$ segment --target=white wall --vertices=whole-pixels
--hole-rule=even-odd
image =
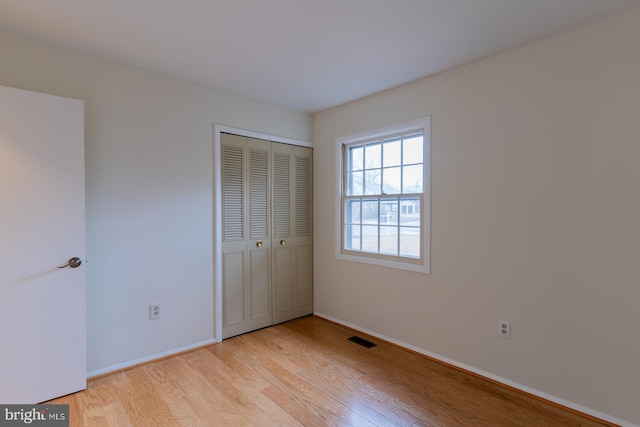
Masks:
[[[217,123],[294,139],[311,140],[311,117],[305,114],[116,63],[0,31],[0,85],[36,91],[85,100],[86,124],[87,230],[87,271],[88,371],[95,372],[167,351],[208,341],[214,338],[212,226],[213,184],[213,124]],[[160,320],[148,321],[148,303],[163,303],[163,315]]]
[[[635,11],[314,115],[315,169],[315,237],[314,258],[315,312],[389,338],[590,409],[592,413],[640,423],[640,191],[640,10]],[[335,260],[334,252],[335,174],[335,138],[423,116],[432,115],[432,274],[426,275]],[[512,321],[512,340],[497,337],[497,319]]]

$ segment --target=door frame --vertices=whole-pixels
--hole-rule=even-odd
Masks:
[[[217,343],[222,341],[222,328],[223,324],[222,317],[223,310],[222,303],[222,212],[221,164],[220,147],[220,133],[229,133],[242,136],[297,146],[307,147],[312,149],[316,146],[312,142],[277,136],[228,126],[214,123],[213,157],[213,248],[214,310],[213,323],[214,331],[214,339]]]

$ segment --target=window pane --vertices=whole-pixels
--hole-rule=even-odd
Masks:
[[[362,146],[355,147],[349,148],[349,153],[348,170],[363,170],[364,163],[363,160],[364,159],[363,152],[364,150]]]
[[[415,258],[420,258],[420,229],[415,227],[399,227],[400,237],[400,255],[403,256]]]
[[[420,198],[414,198],[410,199],[400,199],[400,225],[407,226],[420,227]]]
[[[344,244],[344,248],[349,250],[353,250],[360,251],[360,246],[361,242],[360,235],[360,225],[346,225],[345,227]]]
[[[383,169],[383,190],[384,194],[397,194],[401,193],[401,167],[394,167],[392,168]]]
[[[347,180],[346,195],[363,195],[364,172],[349,172],[347,175]]]
[[[365,169],[372,169],[381,167],[381,143],[374,143],[376,144],[366,145],[365,148]]]
[[[393,140],[385,141],[383,145],[383,167],[398,166],[401,164],[401,141],[402,140],[398,139]]]
[[[382,199],[380,202],[380,214],[379,218],[380,224],[397,225],[398,219],[398,199]]]
[[[360,214],[361,204],[359,200],[349,200],[346,202],[345,213],[345,222],[349,224],[360,224],[361,215]]]
[[[378,224],[378,200],[364,200],[362,203],[362,212],[361,216],[362,220],[362,223],[369,224]]]
[[[407,166],[403,167],[403,193],[419,193],[423,191],[423,169],[422,165],[416,165],[412,166]]]
[[[374,194],[376,195],[381,194],[381,169],[377,169],[373,170],[367,170],[364,172],[365,176],[365,194],[370,195]]]
[[[403,150],[403,164],[408,164],[423,163],[423,137],[422,133],[417,135],[409,136],[404,139]]]
[[[378,226],[366,225],[362,225],[362,251],[378,253]]]
[[[392,226],[380,226],[380,253],[384,254],[393,255],[398,255],[398,227]]]

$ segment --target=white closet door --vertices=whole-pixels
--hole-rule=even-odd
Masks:
[[[293,283],[293,249],[292,192],[292,146],[278,143],[271,143],[273,172],[272,179],[273,200],[272,204],[273,212],[273,237],[272,241],[273,271],[273,324],[280,323],[294,318]]]
[[[249,287],[248,293],[247,308],[249,315],[248,330],[253,330],[272,325],[271,282],[271,259],[270,204],[271,200],[270,187],[270,143],[262,140],[247,138],[248,164],[248,217],[249,223],[248,250],[249,258],[247,275]]]
[[[222,272],[223,338],[240,334],[247,331],[247,279],[246,275],[247,253],[246,213],[247,197],[245,177],[246,165],[246,138],[239,136],[222,133],[221,139],[222,219]]]
[[[270,143],[266,141],[223,133],[221,137],[223,238],[222,253],[223,339],[271,325],[272,321],[271,277],[270,171]]]
[[[221,137],[222,239],[222,271],[223,339],[312,313],[313,306],[312,283],[312,149],[222,133]]]
[[[313,262],[312,239],[313,232],[312,215],[312,202],[313,198],[312,183],[312,149],[304,147],[292,146],[293,156],[293,178],[294,234],[293,238],[294,254],[294,285],[293,294],[294,303],[293,318],[313,313],[313,303],[312,268]]]

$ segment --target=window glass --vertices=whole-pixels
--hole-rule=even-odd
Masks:
[[[371,144],[365,146],[365,169],[379,169],[381,166],[382,155],[381,146],[380,142],[379,143]]]
[[[383,145],[383,151],[384,157],[383,166],[386,167],[397,166],[401,164],[401,154],[402,140],[400,139],[386,140]]]
[[[383,175],[382,188],[383,194],[397,194],[401,192],[402,186],[401,176],[402,172],[402,167],[392,167],[383,169]]]
[[[417,164],[419,165],[406,166],[402,168],[402,179],[403,183],[402,187],[402,193],[417,193],[422,192],[423,186],[423,168],[421,164]]]

